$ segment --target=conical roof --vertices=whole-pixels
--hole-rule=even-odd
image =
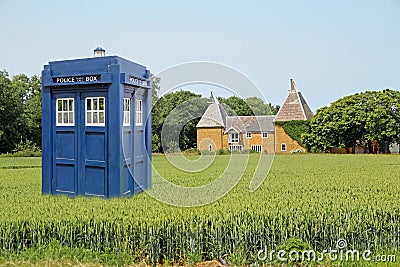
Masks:
[[[275,121],[280,121],[301,120],[310,120],[313,118],[313,114],[307,103],[301,93],[297,91],[297,89],[293,79],[290,79],[291,83],[291,88],[289,94],[281,108],[279,110],[276,116]]]
[[[207,109],[196,126],[198,128],[207,128],[220,127],[224,128],[227,115],[226,111],[215,96],[213,92],[211,92],[211,97],[213,101],[208,107]]]

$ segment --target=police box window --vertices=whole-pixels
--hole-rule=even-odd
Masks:
[[[56,125],[59,126],[74,126],[74,99],[72,98],[57,98],[56,102],[57,118]]]
[[[86,101],[86,125],[89,126],[105,126],[105,98],[103,97],[87,97],[85,103]]]
[[[131,104],[130,98],[124,98],[123,109],[123,125],[126,126],[130,126],[130,102]]]
[[[142,100],[136,100],[136,125],[142,125]]]

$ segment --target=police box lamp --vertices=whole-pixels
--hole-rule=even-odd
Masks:
[[[98,47],[94,49],[94,57],[104,57],[105,55],[105,49],[101,48],[103,47],[98,46]]]

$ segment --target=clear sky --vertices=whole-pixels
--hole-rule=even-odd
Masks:
[[[294,78],[298,88],[303,94],[313,110],[329,104],[340,97],[369,89],[378,90],[385,88],[400,89],[400,0],[373,0],[257,1],[212,0],[198,1],[144,1],[110,1],[72,0],[66,1],[42,0],[0,0],[0,69],[5,69],[12,75],[23,73],[29,75],[40,74],[43,65],[50,61],[92,56],[92,50],[99,44],[107,50],[107,55],[118,55],[147,66],[154,74],[170,66],[191,61],[211,61],[228,65],[250,77],[258,86],[268,100],[274,104],[282,104],[288,92],[290,78]]]

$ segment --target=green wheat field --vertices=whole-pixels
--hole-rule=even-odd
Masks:
[[[400,266],[400,254],[398,248],[400,244],[400,157],[396,155],[332,155],[326,154],[276,155],[268,177],[256,192],[249,192],[248,188],[258,160],[259,155],[251,154],[244,176],[233,190],[217,201],[205,206],[193,208],[174,207],[157,201],[146,193],[123,199],[106,199],[41,195],[41,158],[0,157],[0,265],[32,266],[30,264],[59,266],[70,265],[110,266],[119,265],[190,265],[223,258],[232,266],[280,266],[284,265],[311,266]],[[396,262],[334,261],[327,258],[319,262],[284,262],[261,260],[257,257],[257,252],[264,248],[273,249],[289,246],[294,237],[299,246],[309,246],[318,251],[335,247],[337,240],[346,239],[348,249],[371,250],[373,254],[396,254]],[[222,174],[229,161],[229,155],[217,156],[211,165],[200,173],[184,172],[170,165],[166,156],[153,156],[153,164],[162,175],[175,183],[190,186],[196,186],[208,183]]]

